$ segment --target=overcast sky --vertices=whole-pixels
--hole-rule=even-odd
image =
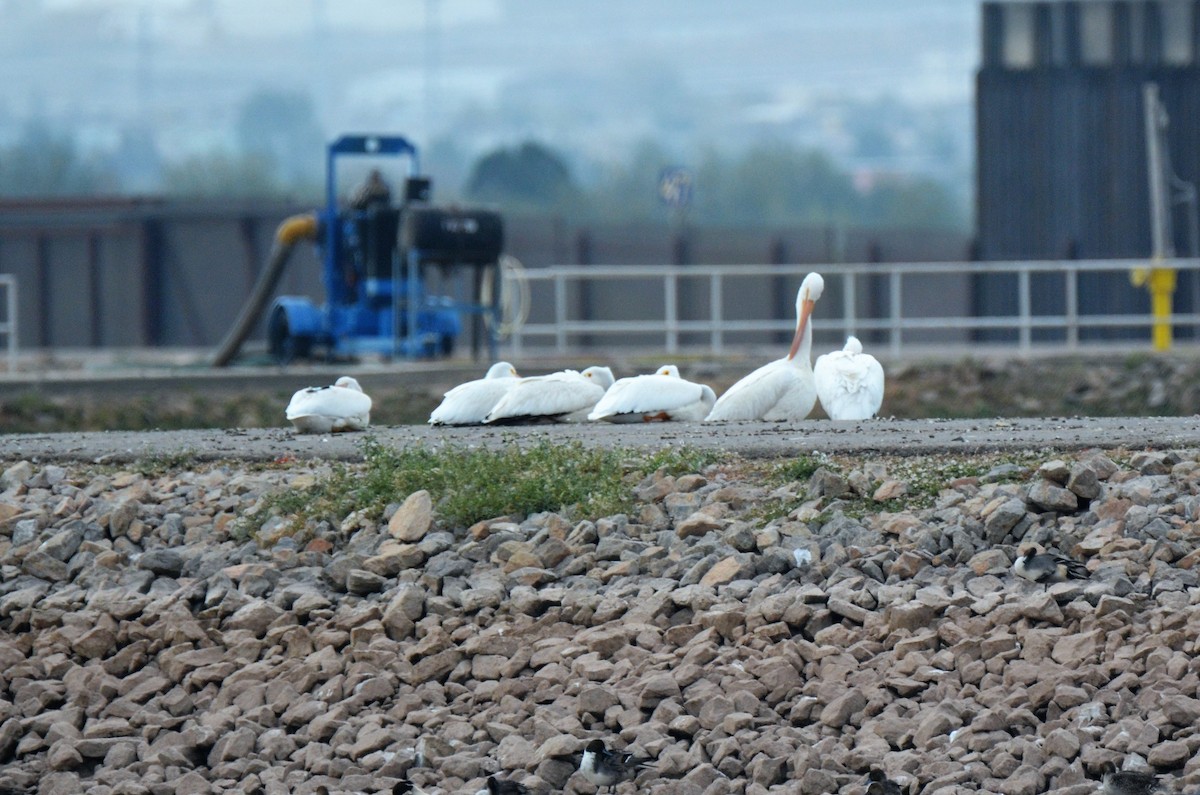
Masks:
[[[956,136],[966,139],[978,45],[978,3],[968,0],[371,0],[0,0],[0,135],[31,115],[66,124],[90,145],[105,146],[133,121],[159,133],[165,153],[201,151],[228,144],[237,107],[257,89],[290,90],[311,95],[327,134],[356,129],[399,130],[424,143],[449,133],[482,147],[531,136],[598,154],[653,136],[694,145],[735,146],[762,132],[836,146],[840,121],[831,108],[848,100],[887,97],[934,113],[952,113]]]

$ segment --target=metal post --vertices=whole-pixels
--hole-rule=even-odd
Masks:
[[[1148,82],[1143,85],[1144,113],[1151,217],[1152,255],[1157,260],[1174,257],[1173,233],[1167,182],[1164,171],[1163,132],[1166,123],[1165,112],[1160,102],[1157,83]]]
[[[666,318],[665,326],[666,330],[666,352],[672,354],[678,351],[678,338],[677,271],[667,271],[663,278],[664,288],[664,311]]]
[[[720,274],[714,271],[710,276],[710,345],[712,354],[719,355],[723,352],[723,282]]]
[[[17,368],[18,342],[17,338],[18,330],[17,305],[18,307],[16,277],[9,274],[0,274],[0,287],[4,288],[5,300],[5,308],[4,321],[0,323],[0,333],[4,333],[6,346],[8,373],[15,373]]]
[[[1143,85],[1144,114],[1151,211],[1152,263],[1147,274],[1146,269],[1135,270],[1131,277],[1135,286],[1147,286],[1151,292],[1152,314],[1152,339],[1155,350],[1165,351],[1170,348],[1172,339],[1171,316],[1176,277],[1174,269],[1162,266],[1164,261],[1174,257],[1172,218],[1166,165],[1167,157],[1165,136],[1167,116],[1160,100],[1156,83],[1148,82]]]
[[[16,278],[10,276],[8,289],[6,291],[8,295],[7,320],[8,324],[7,341],[7,348],[10,372],[15,372],[17,368],[18,348],[18,308],[19,304],[18,297],[18,288]]]
[[[143,303],[145,314],[143,321],[143,338],[141,344],[155,346],[162,344],[163,330],[164,265],[163,261],[164,237],[161,218],[149,217],[142,222],[141,270]]]
[[[1032,336],[1031,331],[1031,278],[1029,270],[1021,269],[1018,274],[1018,333],[1019,337],[1018,346],[1020,351],[1027,352],[1031,349]]]
[[[1065,332],[1067,346],[1071,349],[1078,349],[1079,341],[1078,281],[1078,271],[1073,268],[1068,268],[1064,270],[1065,290],[1066,327]]]
[[[53,313],[52,284],[50,273],[50,242],[46,233],[40,232],[36,239],[36,279],[37,301],[39,312],[37,346],[43,348],[49,348],[52,344],[52,317]],[[147,309],[152,312],[158,312],[158,300],[147,301]]]
[[[567,334],[566,330],[567,316],[567,296],[565,276],[561,272],[555,274],[554,281],[555,300],[556,342],[556,351],[561,354],[567,353]]]
[[[854,273],[848,272],[843,275],[843,321],[845,336],[856,335],[856,282]]]
[[[901,338],[902,332],[901,309],[902,300],[901,289],[901,273],[899,269],[890,271],[889,279],[890,346],[892,354],[898,357],[901,352],[902,343]]]
[[[419,357],[418,316],[420,308],[416,297],[421,288],[421,254],[418,248],[413,247],[409,249],[407,259],[405,263],[407,270],[405,307],[407,307],[407,343],[409,355],[414,358]],[[395,356],[396,336],[393,333],[393,353]],[[398,302],[393,317],[397,318]]]
[[[93,230],[88,233],[87,240],[88,290],[90,305],[90,320],[89,329],[91,346],[97,348],[103,347],[103,281],[101,271],[101,243],[99,233]]]

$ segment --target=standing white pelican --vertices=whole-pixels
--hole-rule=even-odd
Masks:
[[[848,336],[844,349],[819,356],[813,369],[817,395],[823,409],[830,418],[836,420],[857,420],[868,419],[876,415],[881,405],[884,392],[884,371],[879,362],[872,356],[862,352],[862,343],[854,336]]]
[[[488,413],[484,420],[486,424],[503,423],[515,424],[543,421],[572,422],[583,421],[614,380],[611,368],[594,366],[582,371],[566,370],[544,375],[519,379]]]
[[[446,392],[439,406],[433,410],[428,420],[430,425],[481,425],[487,414],[505,393],[518,382],[518,374],[513,365],[502,360],[492,365],[484,377],[463,383]]]
[[[812,329],[809,321],[814,305],[823,292],[824,282],[820,274],[813,272],[805,276],[797,295],[797,324],[790,350],[786,356],[758,368],[735,383],[718,399],[705,421],[755,420],[790,421],[805,419],[816,403],[816,393],[811,366]]]
[[[294,424],[296,430],[301,433],[326,433],[366,429],[369,424],[369,413],[372,406],[372,399],[364,393],[356,379],[342,375],[332,386],[310,387],[298,391],[293,395],[285,412],[286,418]]]
[[[619,379],[609,388],[588,416],[588,420],[602,420],[617,423],[664,421],[698,421],[703,419],[715,404],[716,396],[709,386],[682,379],[675,365],[663,365],[655,373]]]

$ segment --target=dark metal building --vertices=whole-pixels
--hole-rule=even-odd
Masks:
[[[977,77],[976,114],[977,156],[977,256],[982,260],[1150,258],[1151,252],[1151,217],[1143,85],[1156,82],[1169,120],[1166,137],[1169,162],[1181,180],[1195,182],[1200,174],[1200,0],[1015,0],[983,3],[981,65]],[[1117,275],[1088,277],[1079,286],[1080,309],[1093,315],[1146,310],[1148,297]],[[1010,314],[1013,310],[995,278],[980,277],[976,301],[979,314]],[[1174,248],[1179,255],[1196,255],[1190,233],[1194,206],[1174,206]],[[1034,310],[1045,315],[1062,312],[1061,285],[1056,282],[1034,287]],[[1175,312],[1190,311],[1196,304],[1196,285],[1181,279],[1175,300]]]

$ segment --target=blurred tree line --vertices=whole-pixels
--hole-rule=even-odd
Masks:
[[[498,206],[503,212],[552,215],[574,222],[640,222],[662,220],[671,212],[684,213],[693,224],[758,227],[797,224],[836,224],[869,228],[967,228],[969,214],[965,201],[946,186],[928,178],[874,173],[851,174],[826,153],[781,142],[760,144],[734,155],[708,150],[687,167],[695,187],[687,208],[669,209],[660,198],[659,179],[665,167],[678,165],[662,146],[649,141],[635,148],[626,162],[608,166],[584,184],[572,170],[567,155],[535,140],[483,153],[461,172],[466,175],[457,189],[434,174],[438,200],[481,202]],[[109,157],[81,152],[68,136],[39,121],[28,124],[13,143],[0,149],[0,198],[158,192],[180,197],[282,198],[315,203],[321,202],[325,139],[308,95],[269,91],[253,95],[238,111],[231,147],[163,163],[149,134],[132,135]],[[436,142],[425,164],[455,157],[453,143]]]

